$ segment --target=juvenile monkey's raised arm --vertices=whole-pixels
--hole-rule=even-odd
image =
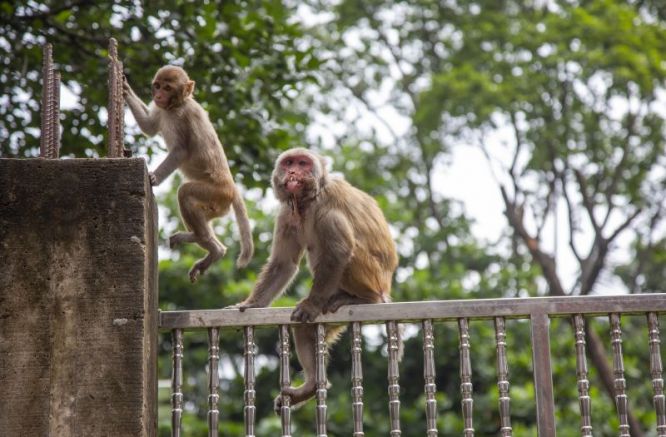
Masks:
[[[151,175],[151,181],[152,185],[158,185],[162,182],[182,164],[187,157],[187,150],[181,145],[177,145],[170,150],[164,160],[162,161]]]
[[[256,308],[267,307],[277,295],[283,291],[296,274],[304,249],[297,239],[296,229],[288,225],[288,214],[282,213],[277,217],[270,258],[262,270],[258,280],[250,296],[242,302],[234,306],[242,311],[248,308]]]
[[[142,131],[147,135],[152,136],[157,134],[159,126],[158,117],[150,111],[149,107],[136,95],[125,78],[123,79],[123,93],[126,101],[137,123]]]

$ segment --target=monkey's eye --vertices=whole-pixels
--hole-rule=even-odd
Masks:
[[[285,163],[287,166],[291,166],[293,164],[293,160],[291,159],[287,159],[286,161],[285,159]]]
[[[153,83],[153,88],[157,90],[161,89],[160,88],[160,87],[159,83],[155,83],[154,85]]]
[[[167,85],[163,88],[168,92],[169,90],[170,92],[172,88],[170,87],[172,86]]]
[[[307,161],[303,160],[301,160],[300,162],[299,160],[299,165],[302,166],[302,167],[307,165],[308,164]]]

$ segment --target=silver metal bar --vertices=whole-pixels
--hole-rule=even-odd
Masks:
[[[393,321],[386,322],[388,341],[388,388],[389,402],[390,434],[391,437],[397,437],[401,436],[400,414],[400,405],[399,364],[400,340],[397,323]]]
[[[358,322],[354,322],[351,327],[352,341],[351,354],[352,358],[351,381],[352,410],[353,422],[353,437],[364,437],[363,426],[363,387],[362,358],[362,339],[361,324]]]
[[[552,317],[569,317],[573,314],[596,315],[606,315],[612,312],[643,315],[648,312],[666,312],[666,294],[650,294],[606,296],[546,297],[523,299],[489,299],[433,301],[355,305],[344,307],[343,311],[319,316],[316,322],[325,323],[376,322],[381,323],[392,320],[399,321],[420,321],[425,319],[440,320],[456,320],[461,317],[475,320],[502,317],[507,319],[520,318],[530,318],[531,314],[548,314]],[[297,323],[289,320],[294,308],[261,308],[248,309],[242,313],[236,309],[181,311],[162,311],[160,318],[160,327],[164,329],[185,328],[268,326],[279,324],[291,325]]]
[[[425,410],[426,414],[426,436],[433,437],[437,436],[437,402],[435,399],[435,394],[437,391],[437,386],[435,383],[435,335],[432,326],[432,320],[425,320],[422,322],[423,332],[423,380],[426,382],[424,388],[426,400]]]
[[[181,429],[183,398],[182,388],[183,374],[182,368],[183,348],[183,331],[180,329],[174,329],[172,332],[172,357],[173,361],[172,370],[172,395],[171,399],[172,411],[172,422],[171,431],[172,437],[181,437]]]
[[[245,366],[244,375],[245,388],[244,395],[244,415],[245,433],[246,437],[254,437],[255,433],[256,410],[255,403],[256,396],[255,387],[255,364],[256,346],[254,338],[254,327],[248,326],[244,328],[244,362]]]
[[[325,325],[320,323],[316,325],[316,388],[316,433],[317,437],[326,437],[327,433],[326,429],[327,425],[327,407],[326,403],[327,393],[327,386],[326,361],[328,353],[326,341],[326,329]]]
[[[497,354],[497,371],[499,399],[500,427],[500,436],[505,437],[512,436],[512,431],[510,415],[510,389],[508,363],[506,348],[506,338],[505,319],[501,317],[495,317],[496,346]]]
[[[615,400],[617,412],[620,423],[619,427],[620,437],[630,437],[630,429],[628,421],[628,399],[626,393],[626,381],[624,377],[624,368],[622,352],[622,336],[620,315],[617,313],[611,313],[609,316],[611,327],[611,341],[613,357]]]
[[[208,328],[208,338],[209,346],[208,353],[209,387],[207,420],[208,418],[208,437],[218,437],[219,412],[218,408],[219,396],[219,360],[220,356],[219,343],[219,328]]]
[[[550,320],[547,314],[543,313],[536,313],[531,316],[531,329],[533,356],[533,361],[536,401],[537,423],[539,437],[556,437],[556,429],[554,415],[554,403],[552,377],[551,369],[549,328]]]
[[[464,425],[463,434],[466,437],[474,437],[473,418],[473,403],[472,392],[473,388],[471,378],[472,374],[468,322],[466,318],[461,318],[458,320],[460,347],[460,371],[462,402],[462,412]]]
[[[592,436],[591,411],[591,399],[589,393],[589,389],[588,370],[585,351],[586,351],[585,322],[584,318],[581,314],[577,314],[573,318],[575,333],[576,364],[579,405],[581,416],[581,436]]]
[[[280,362],[280,385],[281,391],[287,388],[291,385],[290,368],[290,351],[289,328],[285,325],[280,325],[280,344],[279,348]],[[288,395],[282,394],[280,411],[282,430],[282,437],[291,437],[291,410],[290,403],[292,398]]]
[[[653,401],[657,417],[657,435],[660,437],[666,437],[666,402],[664,394],[664,382],[662,374],[663,369],[662,364],[660,348],[660,336],[659,321],[656,313],[652,312],[647,314],[649,333],[650,365],[650,371],[654,393]]]

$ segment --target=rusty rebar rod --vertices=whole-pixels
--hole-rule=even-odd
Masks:
[[[108,140],[108,149],[107,156],[111,158],[117,158],[127,156],[129,151],[125,151],[124,146],[124,109],[123,86],[123,65],[118,58],[117,42],[115,38],[110,38],[109,43],[109,67],[108,86],[109,90],[108,105],[108,129],[109,133]]]
[[[59,127],[59,100],[60,74],[54,70],[52,55],[52,46],[49,42],[43,45],[43,58],[42,81],[43,89],[41,107],[41,125],[40,148],[40,157],[50,159],[57,159],[59,155],[60,142]]]

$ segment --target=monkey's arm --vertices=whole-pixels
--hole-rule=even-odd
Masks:
[[[176,146],[169,151],[165,159],[160,163],[155,171],[151,173],[151,181],[152,185],[158,185],[162,182],[172,173],[178,168],[187,157],[187,150],[181,146]]]
[[[352,226],[342,213],[332,210],[318,220],[316,227],[316,232],[319,250],[317,259],[312,261],[313,285],[308,297],[301,301],[295,309],[291,316],[292,320],[304,322],[312,321],[321,313],[324,306],[339,289],[342,276],[351,259],[354,243],[354,235]]]
[[[157,134],[159,126],[158,118],[155,114],[151,114],[150,110],[146,104],[136,95],[125,78],[123,84],[123,93],[126,101],[141,130],[147,135],[152,136]]]
[[[263,268],[250,296],[242,302],[233,306],[241,311],[250,308],[256,308],[267,307],[277,295],[283,291],[296,274],[304,249],[297,239],[296,229],[287,223],[288,214],[282,213],[277,217],[271,254],[267,263]]]

